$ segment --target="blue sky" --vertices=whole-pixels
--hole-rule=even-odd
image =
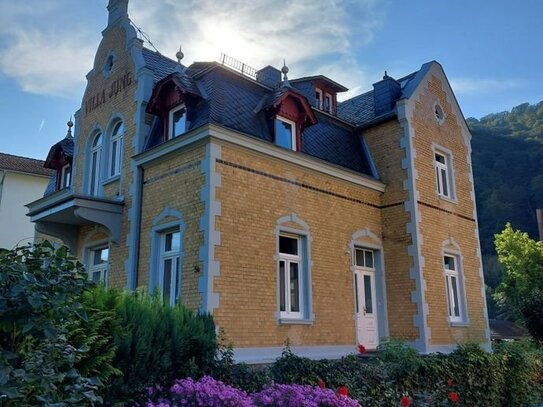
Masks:
[[[218,60],[221,51],[256,68],[271,64],[280,68],[284,57],[290,70],[289,78],[322,73],[351,89],[350,96],[364,92],[387,71],[392,77],[401,77],[417,69],[428,60],[436,60],[442,64],[455,92],[465,116],[479,118],[489,113],[506,110],[525,102],[536,103],[543,99],[543,82],[539,78],[543,61],[543,1],[537,0],[509,1],[458,0],[452,1],[420,0],[213,0],[130,0],[129,13],[134,22],[145,31],[160,52],[173,58],[181,43],[185,54],[184,64],[204,60]],[[79,107],[85,86],[85,75],[91,69],[94,55],[107,20],[106,0],[0,0],[0,152],[45,159],[50,146],[66,135],[66,122]]]

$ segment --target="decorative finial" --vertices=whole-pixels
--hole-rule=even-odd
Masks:
[[[180,62],[184,57],[184,53],[182,51],[182,47],[180,44],[179,50],[176,54],[176,57],[179,64],[181,65],[181,62]]]
[[[72,120],[72,116],[70,116],[70,120],[67,123],[68,129],[66,137],[72,137],[72,132],[71,128],[75,125],[74,124]]]
[[[389,78],[389,77],[386,70],[385,69],[383,79],[385,79]]]
[[[281,70],[281,71],[283,74],[283,81],[287,82],[288,80],[287,73],[288,75],[289,69],[286,65],[286,61],[284,59],[284,64]]]

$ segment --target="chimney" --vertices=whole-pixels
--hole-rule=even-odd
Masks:
[[[538,228],[539,234],[539,239],[542,243],[543,241],[543,209],[536,209],[536,215]]]
[[[375,115],[378,116],[390,112],[394,107],[396,102],[401,94],[401,84],[393,78],[387,75],[386,70],[382,80],[374,84],[373,83],[374,93],[374,105]]]
[[[275,89],[281,82],[281,71],[269,65],[261,69],[256,72],[256,80],[262,83]]]
[[[122,19],[128,18],[128,0],[109,0],[108,4],[107,9],[109,13],[108,16],[108,27],[113,25]]]

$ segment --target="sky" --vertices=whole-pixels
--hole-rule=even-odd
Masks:
[[[372,89],[372,84],[381,79],[385,70],[392,77],[399,78],[419,69],[423,63],[436,59],[443,67],[465,116],[479,118],[491,113],[504,111],[525,102],[536,103],[543,100],[543,82],[539,78],[543,64],[543,1],[479,0],[196,0],[129,0],[129,16],[161,53],[174,59],[180,44],[185,56],[182,63],[219,60],[221,52],[258,69],[269,64],[281,69],[284,59],[289,69],[289,79],[322,73],[350,89],[344,97],[350,97]],[[92,67],[94,55],[107,22],[107,0],[0,0],[0,152],[45,160],[50,147],[65,136],[67,120],[79,109],[86,84],[86,75]]]

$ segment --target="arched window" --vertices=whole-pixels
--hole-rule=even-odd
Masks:
[[[109,173],[109,177],[113,177],[119,175],[121,171],[122,163],[123,138],[124,132],[124,126],[123,122],[119,121],[114,125],[113,130],[111,136],[110,148]]]
[[[101,155],[102,153],[102,142],[103,140],[102,133],[97,133],[94,138],[91,146],[90,157],[89,189],[89,194],[94,196],[98,194],[100,178]]]

